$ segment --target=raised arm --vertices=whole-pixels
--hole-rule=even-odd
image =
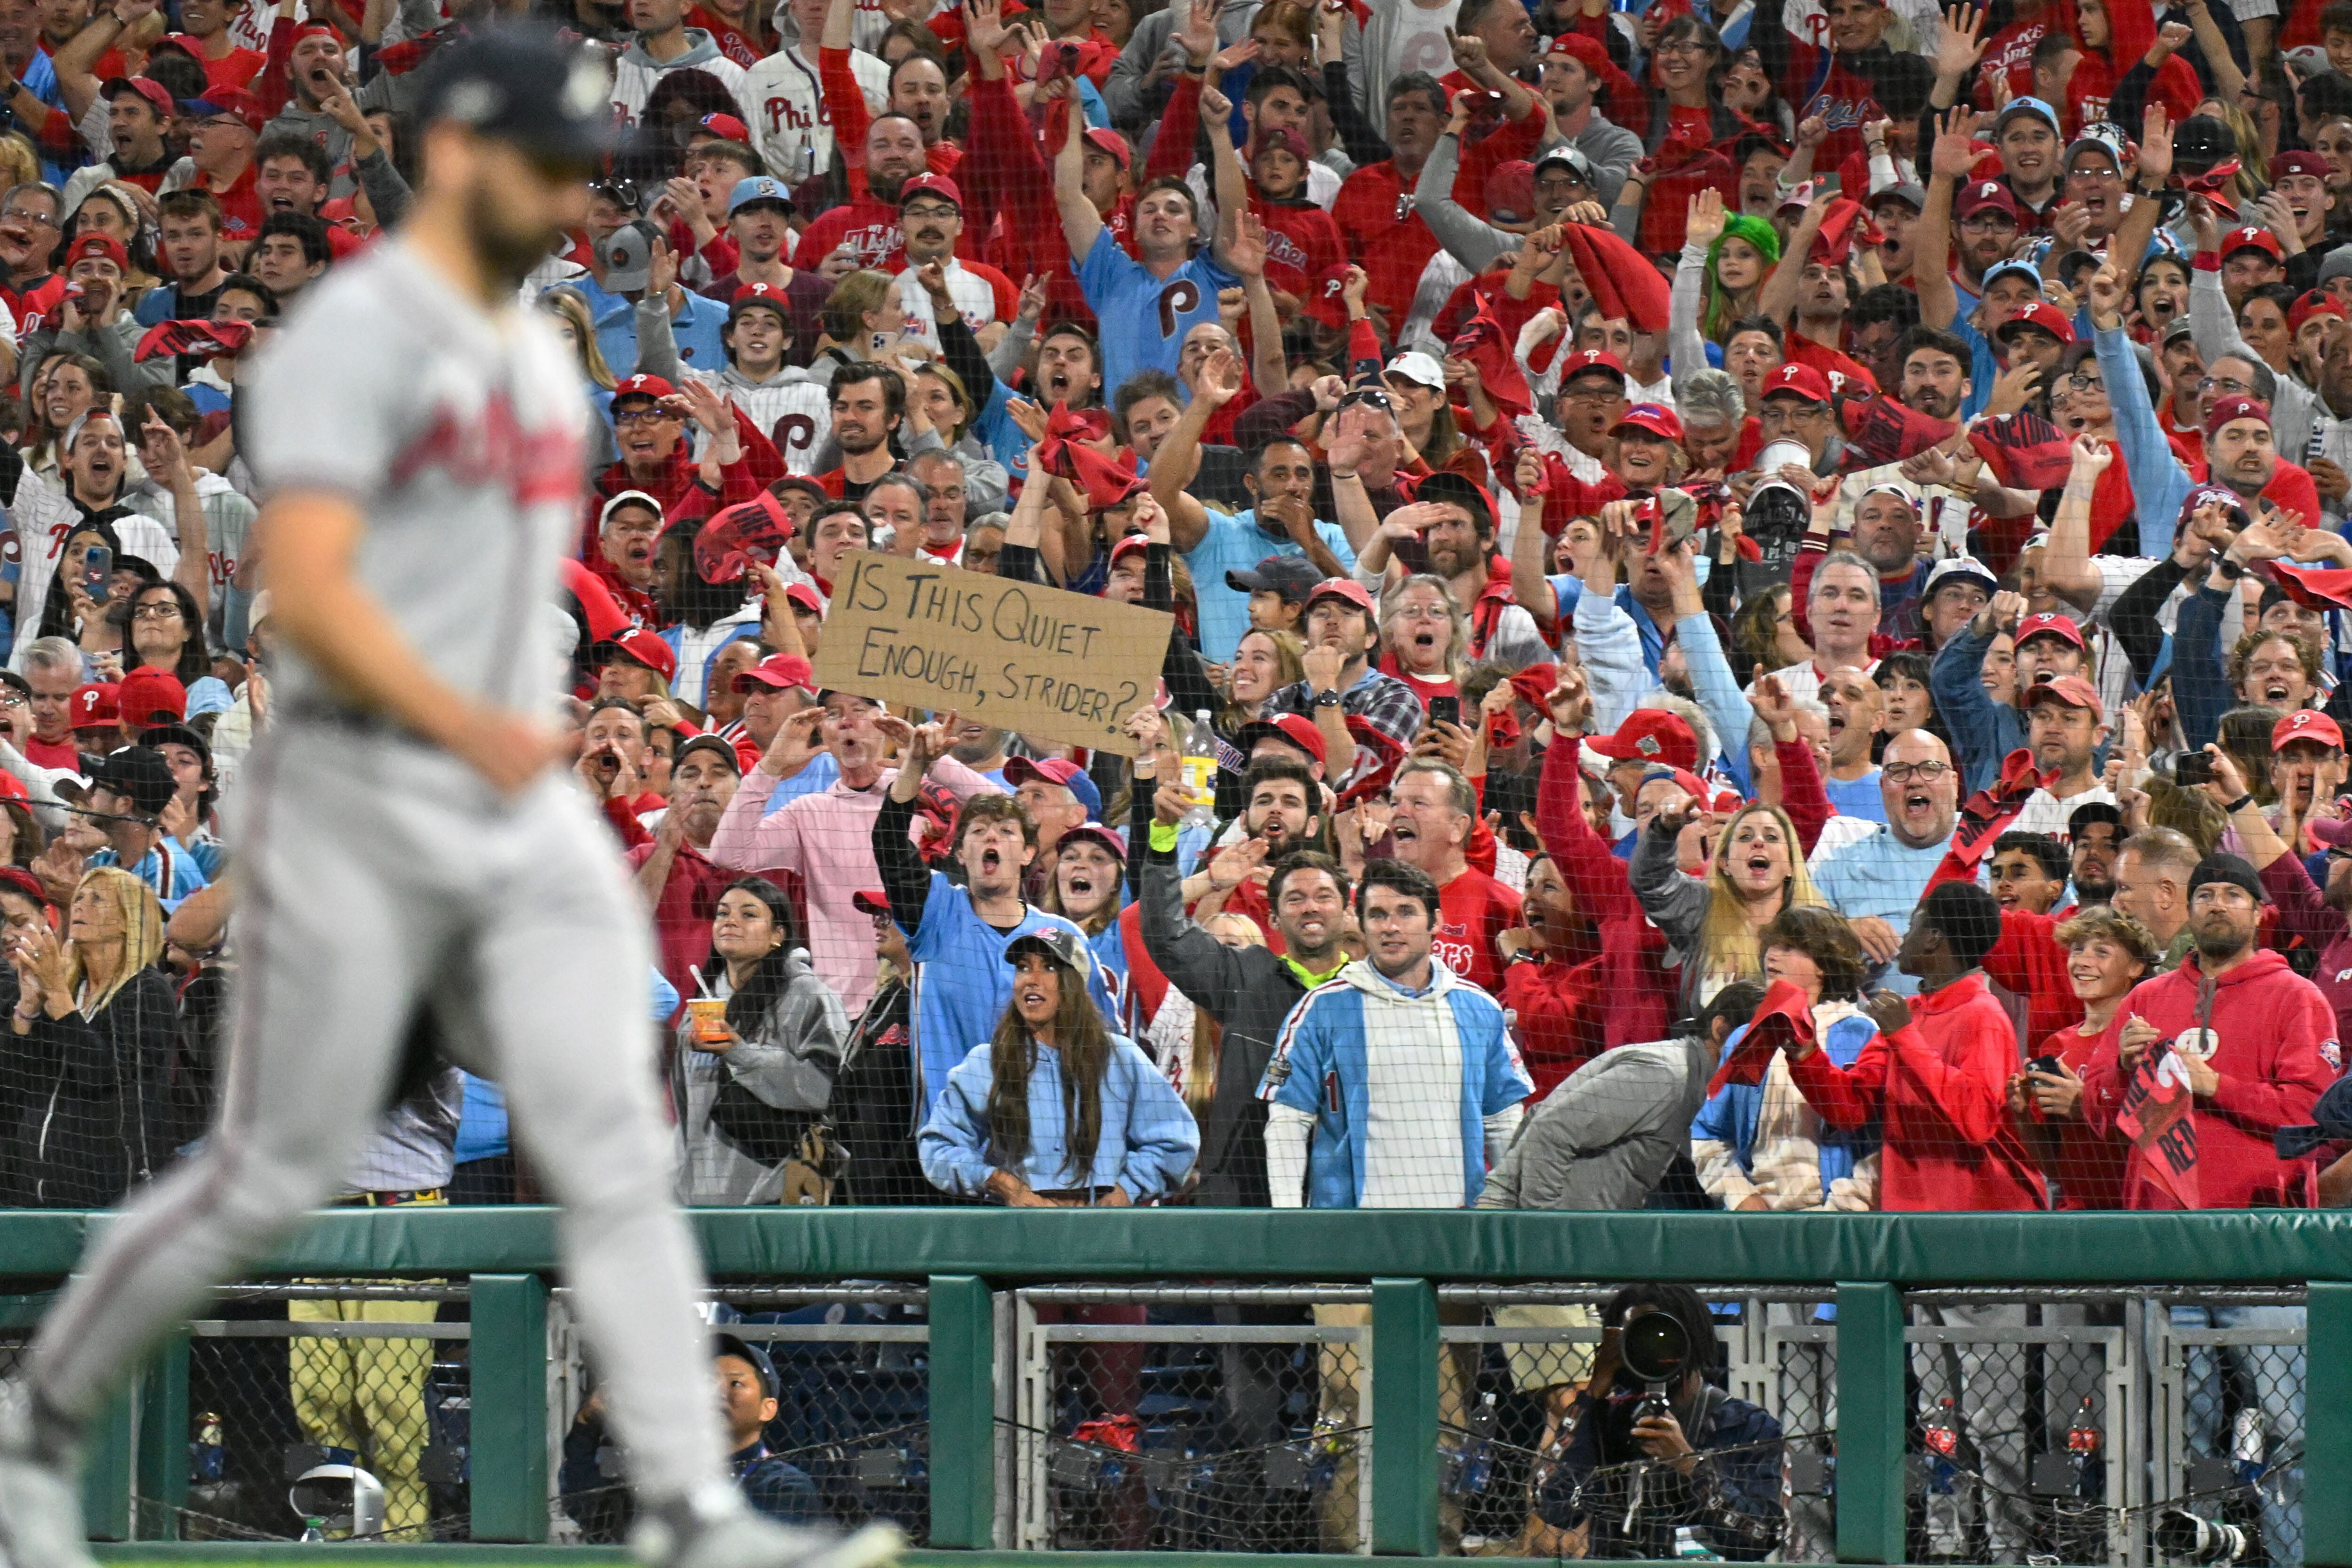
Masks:
[[[1221,349],[1209,355],[1197,377],[1193,397],[1154,454],[1148,476],[1150,493],[1168,515],[1173,547],[1186,553],[1199,547],[1210,529],[1206,507],[1189,490],[1199,466],[1201,439],[1209,423],[1241,390],[1241,371],[1231,352]]]
[[[2090,436],[2076,439],[2072,450],[2073,467],[2052,523],[2042,565],[2042,582],[2073,604],[2079,614],[2091,612],[2105,590],[2105,577],[2089,560],[2089,528],[2092,500],[2099,477],[2115,459],[2114,449]]]
[[[1913,274],[1919,298],[1922,323],[1947,329],[1958,314],[1958,299],[1948,272],[1953,201],[1958,181],[1967,178],[1975,160],[1970,132],[1976,117],[1964,105],[1941,117],[1931,152],[1929,182],[1926,193],[1926,204],[1915,233]]]
[[[1081,269],[1103,230],[1102,218],[1083,189],[1085,117],[1074,100],[1069,103],[1065,141],[1054,162],[1054,196],[1073,264]]]

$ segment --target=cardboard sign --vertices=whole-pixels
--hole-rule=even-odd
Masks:
[[[864,552],[845,558],[847,570],[831,602],[814,669],[821,686],[980,720],[991,726],[1124,756],[1136,753],[1123,726],[1136,707],[1151,703],[1174,623],[1172,615],[1116,601],[891,555]]]

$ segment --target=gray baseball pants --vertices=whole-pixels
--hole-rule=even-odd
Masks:
[[[508,803],[456,758],[375,727],[290,721],[256,748],[239,781],[236,928],[241,961],[218,1120],[205,1147],[109,1224],[37,1334],[28,1376],[40,1404],[86,1427],[154,1343],[221,1283],[257,1263],[331,1195],[389,1098],[416,1009],[431,1007],[452,1057],[504,1086],[517,1144],[562,1209],[560,1234],[566,1275],[641,1497],[660,1503],[724,1479],[705,1330],[695,1309],[703,1281],[689,1231],[670,1198],[670,1145],[657,1101],[646,917],[600,823],[563,778],[551,775]]]

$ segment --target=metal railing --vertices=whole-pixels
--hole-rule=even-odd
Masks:
[[[1457,1312],[1657,1279],[1705,1284],[1759,1303],[1729,1324],[1735,1391],[1769,1391],[1797,1430],[1811,1418],[1835,1427],[1835,1465],[1821,1507],[1822,1557],[1900,1563],[1917,1536],[1922,1364],[1962,1348],[2029,1365],[2063,1354],[2093,1356],[2104,1451],[2101,1509],[2130,1524],[2104,1560],[2147,1563],[2146,1511],[2231,1464],[2238,1411],[2263,1398],[2238,1364],[2260,1352],[2283,1390],[2301,1376],[2300,1433],[2270,1424],[2271,1456],[2298,1471],[2305,1563],[2352,1565],[2352,1215],[2305,1212],[2158,1215],[1742,1215],[958,1210],[705,1210],[693,1218],[719,1286],[839,1294],[845,1281],[891,1281],[925,1298],[923,1385],[930,1546],[980,1549],[1044,1545],[1058,1526],[1038,1496],[1031,1442],[1065,1437],[1022,1383],[1020,1303],[1073,1305],[1150,1289],[1188,1310],[1214,1308],[1213,1281],[1330,1301],[1316,1281],[1339,1281],[1339,1304],[1369,1309],[1370,1343],[1354,1389],[1361,1414],[1360,1547],[1389,1555],[1437,1556],[1443,1541],[1447,1453],[1439,1366],[1448,1350],[1509,1353],[1511,1341]],[[325,1214],[265,1270],[269,1277],[437,1278],[466,1292],[467,1340],[469,1365],[468,1524],[476,1541],[546,1541],[564,1406],[549,1394],[562,1312],[547,1288],[557,1264],[551,1215],[515,1210]],[[189,1347],[205,1336],[166,1344],[100,1433],[89,1491],[94,1528],[117,1540],[153,1528],[131,1512],[133,1496],[186,1505]],[[0,1263],[28,1291],[52,1285],[77,1257],[89,1216],[0,1215]],[[2139,1322],[1925,1322],[1920,1309],[2155,1298]],[[1171,1340],[1157,1324],[1032,1324],[1047,1355]],[[2305,1300],[2303,1323],[2181,1321],[2174,1307],[2283,1306]],[[1297,1363],[1363,1342],[1297,1331],[1281,1339]],[[1536,1336],[1516,1327],[1519,1343],[1578,1344],[1573,1326]],[[1119,1550],[1134,1537],[1114,1511],[1100,1551]],[[1181,1451],[1143,1481],[1156,1487],[1185,1477]],[[2051,1451],[2046,1437],[2025,1458],[2023,1496],[2036,1498],[2032,1460]],[[2149,1431],[2144,1451],[2115,1433],[2117,1420]],[[2026,1406],[2050,1422],[2045,1374]],[[38,1302],[26,1297],[6,1320],[20,1329]],[[1213,1351],[1213,1339],[1194,1323],[1180,1338]],[[1811,1315],[1818,1301],[1834,1303],[1833,1322]]]

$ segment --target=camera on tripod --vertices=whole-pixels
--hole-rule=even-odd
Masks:
[[[1679,1318],[1660,1308],[1645,1307],[1630,1313],[1619,1333],[1620,1359],[1628,1375],[1644,1386],[1644,1395],[1632,1415],[1634,1423],[1672,1413],[1667,1390],[1679,1384],[1692,1365],[1690,1334]]]
[[[2158,1553],[2175,1562],[2196,1564],[2229,1563],[2242,1560],[2250,1546],[2248,1532],[2239,1525],[2206,1518],[2178,1507],[2162,1509],[2156,1517],[2151,1540]]]

